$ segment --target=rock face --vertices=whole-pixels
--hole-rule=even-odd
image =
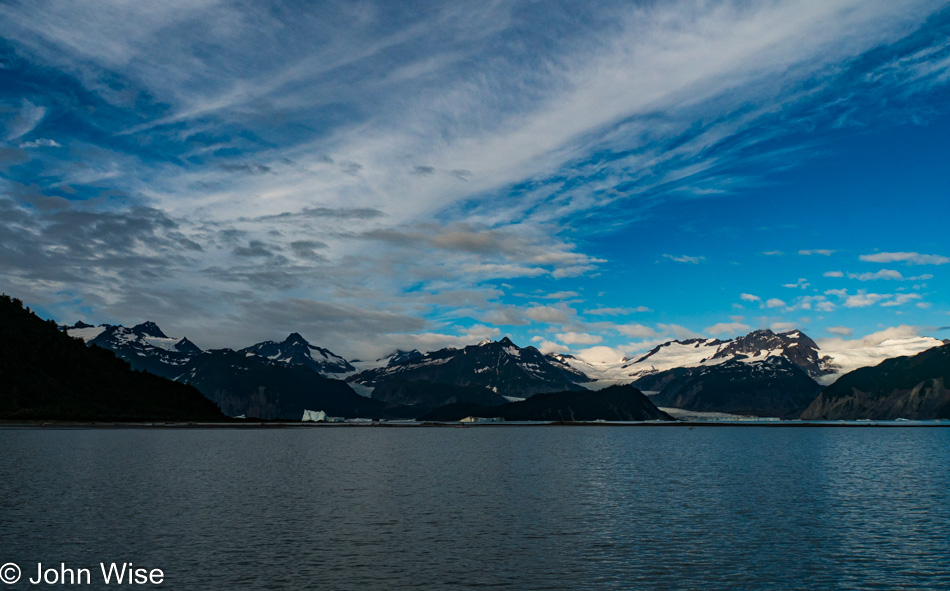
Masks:
[[[343,381],[324,377],[304,365],[284,365],[266,358],[226,349],[202,352],[187,363],[177,381],[194,386],[215,403],[229,416],[244,415],[249,418],[299,420],[305,409],[317,409],[325,411],[328,415],[349,418],[387,418],[393,415],[387,409],[387,404],[359,396]]]
[[[475,386],[490,389],[501,395],[523,398],[540,393],[570,390],[586,390],[576,382],[587,381],[587,376],[569,367],[553,363],[533,347],[519,348],[506,337],[498,341],[488,341],[458,349],[444,349],[405,359],[382,368],[367,370],[347,379],[372,388],[391,382],[427,382],[460,386]]]
[[[820,390],[820,386],[799,367],[784,357],[771,357],[754,362],[740,356],[715,365],[690,368],[678,368],[642,378],[633,384],[646,390],[661,390],[650,399],[656,406],[679,408],[696,411],[788,418],[796,418],[801,411],[810,404]]]
[[[911,356],[888,359],[876,366],[858,369],[843,376],[823,391],[801,415],[801,419],[816,420],[895,419],[900,418],[926,420],[950,417],[950,345],[943,345]]]
[[[44,321],[22,308],[21,302],[3,295],[0,299],[0,418],[18,420],[127,421],[219,421],[225,419],[219,408],[194,388],[153,375],[134,371],[112,352],[98,347],[88,347],[81,341],[62,333],[52,321]]]
[[[572,391],[538,394],[524,401],[509,403],[499,406],[480,406],[469,403],[448,405],[423,416],[420,420],[441,421],[457,421],[468,416],[500,417],[508,421],[648,421],[652,420],[673,421],[672,417],[656,408],[647,397],[633,386],[611,386],[596,392],[582,392]]]
[[[428,382],[410,382],[394,381],[379,384],[372,393],[372,398],[393,405],[416,406],[421,413],[449,404],[464,402],[490,406],[503,404],[509,401],[504,397],[487,388],[478,386],[461,386]]]

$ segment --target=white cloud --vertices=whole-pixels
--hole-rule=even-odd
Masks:
[[[541,339],[535,347],[543,354],[554,353],[567,353],[571,350],[566,346],[562,344],[544,339]]]
[[[705,260],[705,257],[701,256],[698,257],[685,255],[677,256],[672,255],[668,254],[663,254],[664,258],[683,263],[697,264]]]
[[[523,312],[525,317],[536,322],[552,324],[561,324],[569,322],[575,316],[575,312],[567,306],[534,306],[525,308]]]
[[[814,249],[812,250],[799,250],[797,254],[806,256],[815,255],[829,256],[837,251],[825,249]]]
[[[24,99],[21,104],[20,112],[8,123],[7,128],[6,141],[13,141],[30,132],[40,123],[45,116],[47,111],[46,107],[36,105],[29,101]]]
[[[855,294],[849,294],[847,290],[843,289],[827,290],[824,295],[830,295],[838,297],[842,301],[842,305],[847,308],[864,308],[873,306],[879,304],[883,307],[893,307],[900,306],[908,302],[922,299],[921,295],[917,293],[903,294],[905,293],[889,294],[869,293],[865,290],[860,290]]]
[[[630,324],[616,325],[613,328],[620,333],[635,338],[650,338],[658,335],[658,333],[653,329],[644,325],[635,323]]]
[[[882,307],[893,307],[900,306],[906,303],[922,299],[921,295],[917,293],[910,293],[906,294],[897,294],[891,297],[893,298],[881,304]]]
[[[794,288],[805,289],[811,285],[811,284],[807,282],[807,279],[803,278],[799,278],[796,283],[783,284],[783,287],[790,288]]]
[[[679,325],[675,324],[657,324],[658,328],[664,332],[672,334],[677,340],[683,340],[697,338],[702,338],[705,336],[701,334]]]
[[[831,302],[827,300],[826,296],[820,295],[803,296],[796,299],[787,309],[787,311],[808,310],[816,309],[822,311],[829,312],[834,310],[836,306]]]
[[[786,304],[783,300],[776,298],[771,298],[766,301],[765,304],[767,308],[771,308],[782,307],[786,306]]]
[[[750,331],[751,326],[739,322],[731,322],[727,323],[718,323],[704,329],[705,334],[720,335],[730,336]]]
[[[853,332],[851,328],[843,326],[834,326],[830,327],[827,327],[827,331],[833,334],[839,335],[847,337],[852,335]]]
[[[740,299],[744,301],[751,302],[761,302],[761,297],[751,294],[745,293],[740,294]]]
[[[770,324],[770,329],[776,332],[787,332],[796,329],[797,327],[794,323],[786,322],[774,322]]]
[[[844,277],[844,273],[840,271],[828,271],[830,272],[826,272],[822,275],[825,277],[834,278],[839,278]]]
[[[768,251],[763,252],[761,253],[765,256],[781,256],[785,253],[779,250],[772,250],[774,251]]]
[[[884,294],[868,293],[862,289],[857,294],[848,296],[843,305],[847,308],[857,308],[870,307],[877,303],[887,299],[890,295]]]
[[[877,332],[872,333],[860,338],[847,340],[838,338],[823,340],[817,344],[823,349],[834,350],[840,350],[857,349],[876,346],[890,340],[901,340],[912,339],[920,336],[920,328],[915,326],[905,325],[900,325],[895,327],[889,327]]]
[[[507,263],[502,264],[494,263],[468,264],[462,268],[466,274],[482,276],[487,279],[504,278],[535,277],[550,273],[546,269],[539,267],[532,267],[523,265]]]
[[[54,140],[45,138],[38,138],[38,139],[21,143],[18,147],[27,149],[32,148],[36,148],[47,147],[58,148],[63,146]]]
[[[589,345],[599,343],[603,341],[602,336],[585,333],[571,332],[561,333],[555,335],[558,340],[563,343],[568,345],[575,344]]]
[[[639,306],[635,307],[605,307],[588,310],[584,313],[589,315],[610,316],[614,316],[627,315],[637,313],[652,312],[650,308],[643,306]]]
[[[950,263],[950,258],[940,255],[922,254],[915,252],[883,252],[874,254],[862,255],[858,258],[863,261],[881,263],[904,262],[909,265],[940,265]]]
[[[865,51],[897,42],[943,4],[919,1],[846,0],[754,3],[651,3],[603,9],[608,28],[596,31],[578,20],[576,30],[533,23],[554,9],[507,3],[442,4],[430,11],[407,11],[369,2],[339,4],[339,10],[299,9],[285,23],[264,5],[206,0],[172,0],[168,2],[0,3],[0,35],[46,66],[69,72],[92,94],[121,109],[135,93],[162,105],[162,117],[125,132],[134,144],[192,136],[263,137],[259,145],[230,148],[269,167],[268,174],[248,175],[225,170],[149,162],[112,152],[83,168],[84,180],[108,179],[111,187],[170,215],[193,243],[205,245],[169,276],[188,283],[176,301],[188,302],[201,295],[216,303],[235,293],[255,293],[260,301],[280,301],[290,293],[317,299],[423,315],[426,305],[405,292],[420,285],[444,295],[503,278],[574,277],[593,271],[603,261],[582,255],[578,246],[559,240],[563,217],[625,199],[633,209],[641,200],[609,190],[631,180],[642,191],[699,178],[728,163],[710,147],[761,141],[761,122],[779,112],[793,112],[804,100]],[[269,267],[226,260],[234,247],[216,248],[224,239],[209,226],[244,232],[243,245],[275,234]],[[379,217],[342,223],[298,216],[264,219],[314,207],[378,210]],[[561,188],[588,173],[576,163],[600,151],[632,154],[616,165],[600,167],[574,194]],[[523,314],[498,312],[511,323],[572,321],[573,313],[540,306]],[[30,132],[46,115],[45,108],[24,102],[18,123],[5,129],[9,141]],[[294,256],[290,244],[315,237],[326,243],[319,262],[276,262]],[[533,250],[491,249],[513,219]],[[365,239],[367,230],[419,228],[402,246]],[[522,44],[505,42],[527,21],[534,34]],[[507,188],[528,179],[540,189],[510,196]],[[477,221],[484,230],[444,229],[458,219]],[[699,127],[702,132],[671,149],[667,142]],[[86,297],[114,287],[107,278],[86,290]],[[227,313],[212,303],[193,317]],[[702,257],[669,255],[669,259],[697,265]],[[193,269],[220,270],[212,282]],[[402,12],[397,27],[387,9]],[[261,279],[253,285],[245,279],[256,272]],[[456,338],[433,331],[431,339]]]
[[[560,291],[538,296],[542,299],[556,299],[560,300],[574,298],[578,297],[580,294],[575,291]]]
[[[863,281],[868,281],[881,279],[892,280],[903,280],[904,278],[900,272],[893,270],[883,269],[873,273],[869,272],[859,274],[849,273],[847,278]]]

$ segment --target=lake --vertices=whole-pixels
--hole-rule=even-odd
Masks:
[[[92,588],[102,587],[99,563],[123,562],[164,572],[163,589],[449,589],[479,587],[522,589],[950,589],[950,432],[949,428],[551,427],[448,428],[327,427],[288,429],[0,429],[0,563],[18,563],[24,576],[12,589],[32,588],[38,565],[92,569]]]

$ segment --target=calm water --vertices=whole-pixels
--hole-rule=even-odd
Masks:
[[[13,589],[28,589],[37,562],[98,569],[99,562],[123,561],[164,571],[167,589],[358,589],[498,587],[516,589],[766,589],[950,589],[950,429],[801,428],[718,427],[706,428],[336,428],[257,430],[0,430],[0,563],[17,562],[25,576]]]

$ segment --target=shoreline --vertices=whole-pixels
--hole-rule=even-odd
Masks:
[[[746,420],[742,421],[667,421],[645,422],[576,422],[558,421],[478,423],[393,421],[389,422],[330,422],[324,423],[306,422],[231,422],[211,423],[189,422],[162,422],[20,421],[0,421],[0,430],[44,430],[145,429],[255,429],[384,428],[456,428],[533,427],[653,427],[677,428],[716,427],[815,428],[950,428],[950,420],[864,420],[846,421],[816,421]]]

